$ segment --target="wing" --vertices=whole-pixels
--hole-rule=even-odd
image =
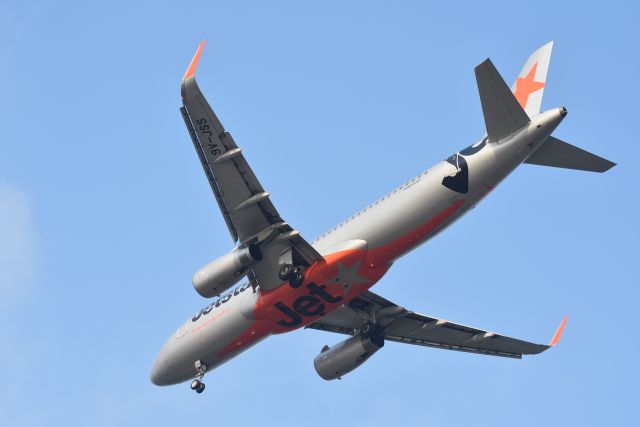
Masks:
[[[248,275],[253,284],[268,289],[280,284],[277,274],[279,262],[284,259],[293,259],[292,263],[311,265],[314,261],[322,259],[320,254],[283,220],[255,175],[230,133],[226,131],[202,93],[196,82],[195,73],[204,45],[204,40],[200,45],[182,80],[181,91],[183,105],[180,109],[195,148],[232,238],[240,247],[252,244],[259,245],[264,257]]]
[[[365,320],[373,316],[378,324],[384,328],[384,340],[432,347],[504,357],[519,358],[527,354],[538,354],[555,345],[559,340],[567,320],[566,316],[549,345],[536,344],[508,337],[491,332],[454,323],[446,320],[411,312],[371,292],[367,291],[344,306],[328,314],[306,327],[332,332],[354,335]]]

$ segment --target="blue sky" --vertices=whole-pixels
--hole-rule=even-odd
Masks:
[[[313,426],[328,424],[499,425],[622,425],[635,415],[638,380],[637,300],[638,226],[637,130],[639,10],[633,1],[573,5],[560,2],[479,2],[451,5],[446,2],[188,2],[3,2],[0,6],[0,77],[3,84],[0,120],[0,338],[0,425],[169,425],[192,422],[231,426],[250,424]],[[565,313],[571,317],[559,347],[519,361],[450,352],[391,343],[342,381],[325,382],[316,375],[311,362],[322,346],[343,338],[316,331],[299,331],[269,339],[207,376],[207,392],[198,397],[185,385],[158,389],[148,381],[152,359],[168,335],[187,317],[206,304],[189,283],[195,269],[232,248],[231,242],[178,111],[180,78],[201,39],[208,39],[199,70],[199,83],[285,219],[311,239],[446,156],[478,140],[485,131],[472,68],[489,56],[510,83],[530,53],[550,40],[556,41],[542,108],[565,105],[570,113],[555,135],[620,164],[604,175],[529,166],[522,166],[478,207],[447,231],[398,262],[373,290],[414,310],[533,341],[547,342]]]

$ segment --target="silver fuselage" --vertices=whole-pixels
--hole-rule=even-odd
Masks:
[[[566,110],[557,108],[535,115],[529,124],[500,141],[491,142],[486,139],[440,162],[317,238],[312,244],[325,257],[348,242],[355,241],[366,241],[367,262],[386,270],[395,260],[437,234],[472,208],[508,175],[542,145],[565,116]],[[273,326],[274,320],[258,316],[261,292],[253,292],[250,286],[244,285],[229,292],[186,321],[167,341],[159,353],[152,369],[151,378],[156,385],[169,385],[192,379],[196,374],[194,364],[195,360],[207,360],[208,372],[271,334],[285,332]]]

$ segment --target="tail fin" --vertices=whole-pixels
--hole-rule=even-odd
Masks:
[[[571,169],[596,172],[605,172],[617,164],[574,146],[554,137],[549,137],[546,142],[525,161],[525,163]]]
[[[487,59],[475,68],[476,79],[480,98],[488,137],[492,141],[496,141],[509,135],[530,122],[529,117],[523,109],[500,75],[491,61]]]
[[[540,111],[543,94],[553,45],[553,40],[540,48],[531,55],[520,72],[512,88],[512,90],[516,98],[529,117],[537,115]]]
[[[597,172],[605,172],[617,164],[553,137],[549,137],[545,143],[525,161],[525,163],[578,170]],[[529,117],[537,115],[540,111],[553,44],[552,40],[540,48],[531,55],[520,72],[512,88],[515,97]]]

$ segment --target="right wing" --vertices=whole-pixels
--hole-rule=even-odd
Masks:
[[[180,109],[197,153],[233,240],[241,247],[251,244],[259,245],[264,258],[255,264],[249,275],[252,284],[259,285],[264,289],[269,289],[283,282],[277,277],[280,260],[286,259],[291,263],[308,265],[323,258],[316,250],[283,220],[269,198],[269,193],[265,191],[230,134],[224,128],[205,98],[196,82],[195,73],[204,44],[203,40],[182,80],[181,91],[183,105]]]
[[[409,311],[367,290],[343,307],[337,309],[306,327],[309,328],[351,335],[355,335],[365,320],[373,315],[377,323],[384,329],[384,340],[417,345],[497,356],[519,358],[523,355],[540,353],[555,345],[559,340],[567,320],[566,316],[549,345],[537,344],[508,337],[495,333],[451,322],[446,320]]]

